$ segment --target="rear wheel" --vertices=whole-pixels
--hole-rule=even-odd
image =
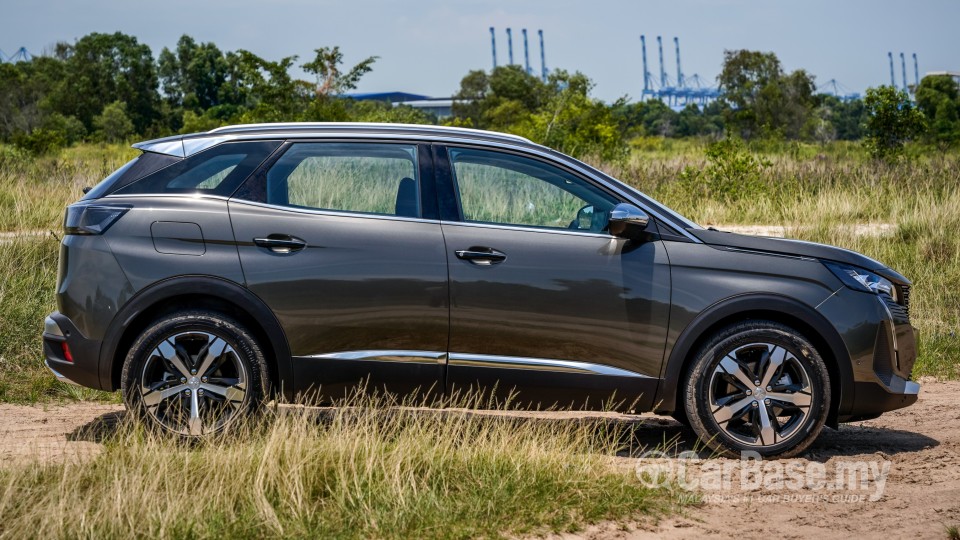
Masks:
[[[744,451],[755,451],[763,457],[789,457],[801,453],[815,440],[825,422],[830,402],[830,382],[826,366],[817,351],[801,334],[786,326],[771,321],[748,321],[726,328],[709,340],[696,356],[684,388],[684,402],[691,426],[703,442],[721,454],[737,457]]]
[[[196,437],[222,431],[237,419],[259,410],[269,392],[269,379],[264,356],[258,344],[240,323],[218,312],[197,310],[174,313],[158,319],[139,336],[125,359],[122,375],[122,394],[128,408],[157,427],[185,436]]]

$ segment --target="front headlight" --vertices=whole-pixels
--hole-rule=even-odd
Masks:
[[[823,261],[823,264],[843,282],[848,287],[852,289],[864,292],[879,293],[884,293],[890,296],[896,300],[896,288],[892,282],[873,272],[855,266],[832,262]]]

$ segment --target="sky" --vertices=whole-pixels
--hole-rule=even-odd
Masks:
[[[914,83],[912,54],[917,53],[920,72],[960,69],[960,2],[953,0],[917,0],[910,2],[851,0],[663,0],[659,1],[569,0],[458,1],[322,0],[168,0],[148,2],[137,0],[0,0],[0,49],[9,54],[22,47],[37,55],[52,49],[54,42],[74,40],[90,32],[124,32],[149,45],[156,56],[163,47],[173,48],[180,35],[189,34],[199,41],[212,41],[223,50],[245,49],[271,60],[297,54],[302,63],[311,59],[317,47],[339,45],[349,65],[369,56],[379,56],[373,71],[362,79],[357,92],[402,91],[440,97],[454,94],[463,75],[472,70],[492,67],[489,27],[496,27],[498,62],[507,63],[506,27],[513,27],[514,63],[523,63],[522,27],[529,31],[531,68],[539,74],[540,65],[536,29],[544,30],[547,67],[581,71],[595,82],[594,95],[608,102],[625,95],[638,100],[643,84],[639,35],[646,34],[649,71],[659,78],[655,36],[663,35],[665,68],[671,80],[677,78],[673,36],[679,37],[683,72],[688,77],[695,73],[713,84],[721,68],[724,50],[748,49],[775,52],[787,71],[802,68],[814,75],[819,86],[833,78],[852,93],[891,81],[887,51],[894,52],[897,85],[903,84],[899,52],[906,53],[908,82]]]

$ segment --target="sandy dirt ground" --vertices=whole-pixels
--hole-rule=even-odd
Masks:
[[[947,538],[946,526],[960,526],[960,382],[924,381],[918,404],[873,420],[843,425],[839,431],[826,429],[803,458],[746,464],[736,459],[685,460],[688,481],[701,484],[702,503],[684,506],[679,514],[656,522],[598,525],[566,538],[815,538],[819,540],[847,538]],[[32,406],[0,405],[0,466],[33,461],[56,461],[91,458],[101,450],[96,437],[124,417],[121,407],[114,405],[73,404],[64,406]],[[696,448],[694,433],[673,421],[655,416],[631,417],[608,415],[635,424],[633,444],[636,450],[617,459],[617,465],[633,470],[654,465],[670,468],[680,461],[674,458],[641,458],[649,448],[667,448],[670,455]],[[837,475],[837,467],[875,466],[884,478],[867,471],[850,484],[848,476]],[[761,471],[760,475],[741,476],[743,470]],[[557,412],[531,415],[557,419]],[[680,489],[676,496],[688,498],[692,492]],[[728,487],[715,480],[729,478]],[[731,472],[722,474],[725,465]]]

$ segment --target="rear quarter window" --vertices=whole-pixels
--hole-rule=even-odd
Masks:
[[[280,145],[282,141],[248,141],[223,143],[146,176],[116,191],[117,194],[162,194],[197,193],[228,196]]]
[[[182,158],[149,152],[140,155],[119,168],[85,194],[82,200],[91,200],[106,196],[146,176],[171,165],[180,162]]]

